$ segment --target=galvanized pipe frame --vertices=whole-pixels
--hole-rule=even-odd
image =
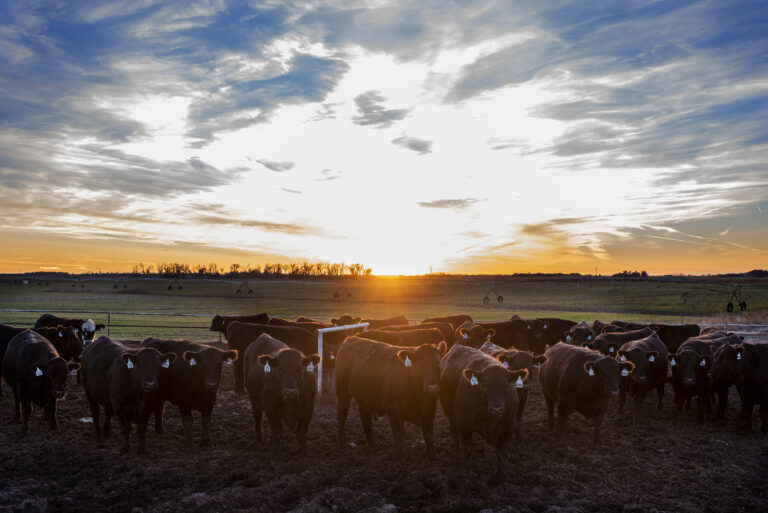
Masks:
[[[343,331],[347,331],[353,329],[363,328],[363,331],[367,331],[367,327],[371,326],[369,322],[339,326],[335,326],[327,328],[322,328],[317,330],[318,336],[318,352],[321,357],[320,363],[318,364],[317,371],[317,380],[318,396],[322,394],[323,359],[322,361],[323,349],[323,337],[324,333]]]

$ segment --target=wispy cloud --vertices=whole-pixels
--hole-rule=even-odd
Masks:
[[[354,101],[357,106],[358,115],[352,119],[356,124],[364,126],[371,126],[375,128],[386,128],[396,121],[402,120],[408,115],[409,109],[386,109],[382,104],[387,99],[376,91],[369,91],[355,97]]]
[[[430,208],[461,209],[464,209],[476,203],[481,200],[474,198],[462,198],[460,199],[442,199],[424,202],[417,202],[421,207]]]
[[[397,145],[402,146],[421,155],[428,154],[432,152],[431,148],[433,143],[430,141],[409,136],[403,135],[392,140],[391,142]]]
[[[293,169],[295,163],[288,161],[276,161],[264,159],[261,159],[256,161],[258,162],[268,169],[275,172],[284,172]]]

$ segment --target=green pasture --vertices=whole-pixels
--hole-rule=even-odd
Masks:
[[[64,315],[87,315],[100,323],[110,323],[110,334],[116,338],[185,337],[200,340],[212,340],[218,336],[207,330],[212,314],[247,314],[265,311],[271,315],[292,318],[302,315],[324,320],[346,312],[371,318],[403,314],[414,320],[455,313],[468,313],[478,320],[506,320],[513,314],[529,317],[556,317],[586,321],[619,319],[640,322],[670,322],[735,321],[736,315],[725,314],[730,282],[706,278],[671,281],[662,280],[558,279],[467,277],[372,277],[355,279],[318,281],[314,280],[264,279],[245,282],[241,280],[188,280],[126,279],[40,280],[26,277],[28,284],[15,283],[11,278],[0,279],[0,322],[18,325],[31,325],[42,312],[57,311]],[[741,281],[749,313],[768,311],[768,280]],[[36,310],[41,312],[9,312],[5,309]],[[496,294],[504,297],[500,304]]]

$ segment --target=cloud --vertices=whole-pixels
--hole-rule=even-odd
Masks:
[[[295,166],[295,162],[285,161],[274,161],[265,159],[257,160],[258,162],[270,170],[276,172],[282,172],[290,170]]]
[[[227,216],[209,215],[201,215],[196,217],[196,221],[205,224],[238,226],[248,228],[256,228],[270,232],[276,232],[289,235],[302,235],[327,236],[325,230],[309,224],[297,223],[278,223],[266,221],[254,220],[242,220]]]
[[[385,109],[381,104],[387,100],[380,92],[374,91],[369,91],[355,97],[354,101],[357,106],[359,114],[353,118],[354,123],[364,126],[372,126],[375,128],[385,128],[397,121],[404,119],[410,111],[409,109]]]
[[[315,181],[324,182],[336,180],[342,175],[339,173],[333,175],[334,171],[330,169],[324,169],[319,173],[322,175],[321,178],[316,178]]]
[[[464,209],[476,203],[481,200],[474,198],[464,198],[462,199],[443,199],[426,202],[418,202],[418,205],[427,208],[438,208],[457,209],[459,210]]]
[[[291,189],[284,187],[281,188],[282,191],[294,194],[302,194],[302,191]]]
[[[402,146],[415,152],[421,155],[431,153],[432,142],[414,137],[406,136],[405,135],[396,138],[391,141],[394,144]]]

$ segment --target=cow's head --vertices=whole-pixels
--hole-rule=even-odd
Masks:
[[[103,324],[96,324],[92,319],[88,319],[81,322],[79,326],[75,330],[81,338],[84,344],[87,345],[93,342],[95,333],[104,331],[103,330],[107,327]]]
[[[220,315],[215,315],[212,320],[209,330],[219,332],[224,332],[224,318]]]
[[[206,390],[211,391],[215,391],[219,386],[222,364],[226,364],[231,365],[238,357],[238,350],[232,350],[225,351],[212,347],[207,347],[198,351],[186,351],[182,354],[182,358],[186,363],[193,374],[203,385]]]
[[[175,362],[176,354],[171,352],[166,354],[159,351],[153,348],[143,348],[137,351],[125,352],[121,354],[122,364],[129,373],[130,379],[135,388],[139,388],[146,392],[150,392],[155,390],[159,387],[158,379],[158,375],[161,369],[167,369]]]
[[[83,342],[73,327],[60,325],[56,329],[57,331],[56,336],[59,344],[53,344],[58,348],[62,348],[58,351],[64,359],[77,358],[81,356],[84,346]]]
[[[729,386],[735,383],[739,380],[740,372],[745,359],[745,347],[741,344],[733,345],[725,344],[717,349],[713,355],[711,368],[712,384],[713,388],[719,388],[725,386]]]
[[[526,369],[530,377],[535,369],[539,368],[541,364],[545,363],[550,359],[544,355],[534,355],[527,351],[508,350],[500,354],[496,357],[504,367],[510,370],[517,370]],[[526,384],[526,388],[530,385]]]
[[[360,323],[363,317],[354,317],[348,314],[344,314],[337,318],[331,318],[330,323],[334,326],[342,326],[356,324]]]
[[[626,362],[630,362],[634,365],[634,369],[631,375],[621,377],[628,379],[640,386],[644,386],[646,383],[648,369],[656,365],[659,355],[659,351],[648,351],[638,348],[626,350],[618,349],[616,359],[621,363]]]
[[[709,372],[712,360],[712,354],[707,354],[701,355],[694,351],[690,350],[684,350],[676,353],[670,353],[668,357],[670,365],[672,368],[674,376],[679,379],[683,386],[688,387],[695,385],[698,377],[704,377]]]
[[[80,363],[67,363],[62,357],[54,357],[43,363],[30,364],[27,371],[29,378],[35,382],[40,382],[45,384],[45,389],[51,399],[55,400],[64,398],[67,391],[67,376],[69,372],[78,370],[80,367]]]
[[[439,390],[440,361],[447,351],[447,345],[443,340],[437,347],[431,344],[424,344],[420,346],[412,348],[402,349],[398,351],[397,356],[401,365],[405,366],[413,375],[419,384],[422,391],[429,394],[437,394]]]
[[[301,402],[302,398],[313,399],[316,391],[316,375],[315,371],[321,359],[319,355],[315,354],[305,357],[300,351],[290,348],[283,348],[274,355],[263,355],[259,357],[259,362],[267,380],[273,388],[277,388],[280,400],[287,405],[297,405]]]
[[[478,401],[484,401],[487,408],[488,416],[499,417],[510,411],[508,401],[510,397],[515,397],[509,393],[517,386],[522,387],[529,376],[528,369],[510,370],[506,369],[501,365],[491,365],[479,372],[470,368],[463,369],[462,378],[470,389],[479,391]]]
[[[584,371],[587,375],[587,379],[594,380],[594,383],[599,390],[602,397],[616,397],[619,393],[619,383],[620,377],[627,377],[634,371],[634,364],[628,361],[624,362],[619,362],[610,357],[605,356],[585,363],[583,367]],[[626,372],[626,376],[623,376]]]
[[[475,324],[467,324],[459,327],[457,331],[458,335],[457,339],[461,345],[478,348],[485,342],[491,340],[496,333],[495,329],[487,329],[482,326]]]

